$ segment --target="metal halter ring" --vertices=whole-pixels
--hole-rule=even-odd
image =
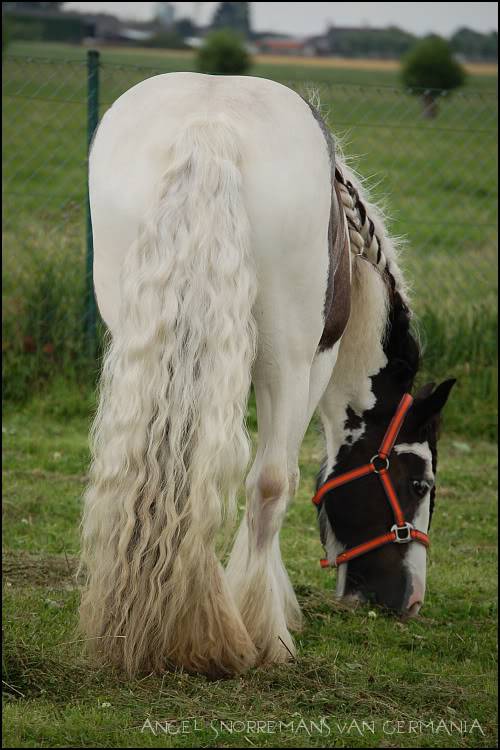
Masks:
[[[396,538],[393,540],[397,543],[408,543],[412,541],[411,530],[415,527],[409,522],[405,522],[404,526],[399,526],[395,524],[391,527],[391,531],[396,533]]]
[[[388,457],[383,457],[378,454],[376,454],[371,458],[370,462],[373,467],[374,473],[379,474],[383,471],[388,471],[390,463]],[[375,460],[377,460],[385,462],[385,466],[378,468],[375,463]]]

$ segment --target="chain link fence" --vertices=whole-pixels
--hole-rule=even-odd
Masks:
[[[87,211],[86,170],[89,135],[96,122],[113,101],[138,81],[165,71],[150,68],[84,61],[67,61],[7,56],[3,65],[3,211],[4,268],[3,281],[4,323],[4,386],[7,397],[21,397],[29,384],[67,367],[79,368],[92,349],[94,333],[94,311],[89,286],[90,252]],[[474,325],[479,325],[485,309],[496,315],[497,92],[465,88],[451,94],[436,92],[436,117],[425,117],[423,98],[400,89],[382,86],[295,83],[284,81],[304,95],[313,87],[319,93],[324,114],[354,168],[365,177],[374,197],[386,208],[392,232],[407,241],[403,264],[414,291],[414,304],[421,317],[431,312],[443,322],[478,311]]]

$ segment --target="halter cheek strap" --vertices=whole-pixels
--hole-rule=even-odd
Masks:
[[[407,414],[413,402],[411,394],[405,394],[401,400],[382,441],[378,453],[373,456],[369,463],[358,468],[344,473],[326,482],[317,492],[311,501],[318,506],[326,494],[342,485],[374,473],[378,475],[393,513],[395,522],[388,532],[347,550],[338,555],[335,561],[335,567],[389,543],[407,543],[416,541],[427,547],[430,543],[429,538],[426,534],[416,529],[410,522],[406,521],[389,473],[389,457]],[[322,567],[329,567],[330,563],[327,559],[322,559],[320,563]]]

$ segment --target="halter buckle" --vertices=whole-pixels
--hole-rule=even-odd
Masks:
[[[388,471],[390,464],[388,457],[384,457],[377,453],[371,458],[370,462],[373,467],[374,473],[379,474],[383,471]],[[385,462],[385,465],[377,467],[376,461]]]
[[[395,524],[391,527],[391,531],[395,533],[396,537],[394,540],[395,543],[408,543],[412,541],[411,531],[415,527],[409,522],[405,522],[403,526],[399,526]]]

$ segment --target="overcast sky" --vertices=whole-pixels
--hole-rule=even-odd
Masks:
[[[449,35],[461,26],[467,26],[478,31],[489,31],[498,29],[497,16],[498,4],[493,2],[251,2],[252,24],[255,31],[273,30],[285,33],[304,35],[322,33],[327,23],[339,26],[368,24],[375,27],[393,24],[419,35],[429,32]],[[64,8],[94,12],[107,12],[126,19],[149,20],[154,13],[156,2],[66,2]],[[174,2],[176,18],[197,15],[199,23],[205,23],[211,18],[216,2]]]

